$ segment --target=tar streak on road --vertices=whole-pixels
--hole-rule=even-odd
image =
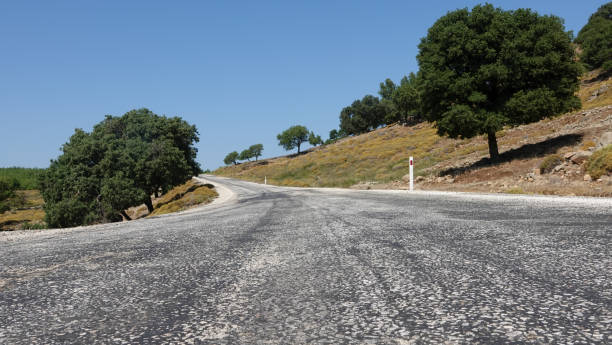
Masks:
[[[608,200],[546,198],[280,188],[211,177],[212,183],[223,183],[237,194],[231,201],[185,214],[87,228],[24,233],[0,234],[0,344],[110,343],[277,344],[344,344],[474,343],[530,342],[535,343],[612,343],[612,202]]]

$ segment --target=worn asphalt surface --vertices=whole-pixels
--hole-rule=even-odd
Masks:
[[[191,212],[129,222],[72,229],[0,233],[0,344],[168,344],[373,344],[454,343],[612,343],[612,199],[563,198],[461,194],[307,189],[274,187],[208,176],[212,184],[224,184],[236,194],[227,201]]]

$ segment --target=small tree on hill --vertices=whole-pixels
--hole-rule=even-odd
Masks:
[[[313,146],[315,146],[323,144],[323,140],[322,139],[319,135],[314,135],[316,134],[312,131],[311,131],[308,138],[309,143]]]
[[[601,67],[606,71],[612,71],[612,1],[600,7],[595,13],[591,15],[587,24],[581,29],[576,38],[576,43],[580,44],[582,49],[581,60],[591,68],[596,68]]]
[[[258,157],[262,155],[263,149],[263,145],[261,144],[256,144],[249,147],[249,151],[251,152],[251,157],[254,157],[257,162]]]
[[[415,124],[423,121],[420,111],[420,93],[417,81],[417,77],[413,72],[407,77],[403,77],[399,85],[395,85],[393,81],[388,79],[381,83],[379,92],[383,101],[387,104],[389,109],[384,120],[386,124],[398,122],[402,124]]]
[[[288,150],[292,149],[297,148],[297,153],[300,154],[300,147],[302,143],[308,140],[309,133],[306,127],[300,125],[296,125],[289,128],[276,136],[279,141],[279,145]]]
[[[248,149],[242,150],[238,158],[240,160],[245,160],[250,161],[250,158],[252,158],[252,154],[250,150]]]
[[[233,151],[226,155],[225,159],[224,157],[224,162],[226,165],[230,165],[232,164],[236,165],[239,158],[239,154],[237,151]]]
[[[527,9],[505,11],[488,4],[483,6],[453,11],[438,19],[421,41],[417,58],[420,66],[419,82],[421,93],[422,107],[428,120],[435,122],[439,134],[454,137],[469,138],[481,134],[487,134],[491,160],[496,160],[499,155],[495,133],[507,125],[513,126],[533,122],[580,107],[580,101],[574,94],[578,87],[579,65],[575,62],[570,33],[564,31],[563,20],[554,16],[541,16]]]
[[[342,109],[340,116],[340,129],[349,135],[365,133],[377,128],[385,123],[385,117],[390,110],[386,104],[380,102],[379,98],[372,95],[366,95],[360,100],[356,100],[349,106]]]

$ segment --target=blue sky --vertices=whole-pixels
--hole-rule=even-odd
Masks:
[[[338,116],[343,107],[366,94],[376,94],[379,82],[388,77],[397,81],[403,76],[418,69],[415,57],[418,43],[438,17],[455,8],[472,7],[480,1],[214,1],[22,1],[0,1],[0,166],[46,167],[77,127],[88,131],[107,114],[119,116],[134,108],[147,107],[159,115],[180,116],[197,127],[200,133],[198,160],[205,169],[223,165],[222,159],[229,151],[239,151],[253,144],[263,143],[265,157],[285,154],[275,136],[290,125],[303,124],[326,139],[330,130],[338,127]],[[577,33],[594,11],[606,1],[492,1],[494,5],[504,9],[531,8],[542,14],[553,14],[563,18],[567,29]]]

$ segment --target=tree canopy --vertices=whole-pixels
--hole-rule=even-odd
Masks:
[[[237,160],[238,160],[240,155],[237,151],[233,151],[226,155],[225,159],[224,157],[224,162],[226,165],[237,164]]]
[[[239,160],[251,160],[249,159],[253,157],[252,152],[248,149],[242,150],[238,157]]]
[[[366,95],[360,100],[356,100],[349,106],[342,109],[340,116],[340,129],[348,135],[365,133],[379,127],[385,123],[385,117],[390,110],[386,104],[380,102],[379,98],[372,95]]]
[[[578,108],[581,102],[574,94],[578,87],[579,66],[574,60],[574,51],[571,46],[571,33],[564,31],[563,20],[554,16],[541,16],[528,9],[505,11],[489,4],[475,7],[471,11],[464,9],[453,11],[438,19],[421,41],[417,58],[420,69],[419,82],[421,93],[421,105],[427,119],[436,124],[439,134],[467,138],[482,134],[488,135],[490,156],[493,160],[499,156],[495,133],[507,125],[513,126],[532,122]]]
[[[420,93],[418,87],[417,77],[413,72],[408,77],[404,76],[398,86],[390,79],[386,79],[385,82],[380,83],[380,87],[379,94],[384,102],[387,104],[386,114],[384,120],[385,125],[397,122],[404,124],[415,124],[424,120],[420,114]]]
[[[601,67],[606,71],[612,71],[612,2],[608,2],[599,8],[595,13],[591,15],[588,22],[580,31],[575,41],[582,46],[581,60],[591,68],[597,68]]]
[[[131,111],[120,117],[106,116],[105,120],[96,125],[90,134],[78,128],[62,148],[62,153],[56,160],[52,160],[49,168],[41,177],[41,191],[45,201],[46,221],[50,226],[63,227],[121,220],[121,215],[128,218],[124,210],[130,207],[145,203],[149,211],[153,210],[151,196],[166,191],[184,182],[200,172],[199,164],[195,161],[197,149],[192,145],[199,141],[197,129],[180,118],[160,116],[145,108]]]
[[[309,131],[305,126],[297,125],[289,128],[276,136],[279,141],[279,145],[288,150],[292,149],[297,148],[297,153],[300,154],[300,147],[302,143],[308,141]]]
[[[257,144],[250,146],[248,150],[251,152],[251,157],[254,157],[256,161],[260,155],[261,157],[263,150],[263,144]]]
[[[310,145],[315,146],[323,144],[323,141],[320,135],[316,135],[312,130],[309,134],[308,141]]]

